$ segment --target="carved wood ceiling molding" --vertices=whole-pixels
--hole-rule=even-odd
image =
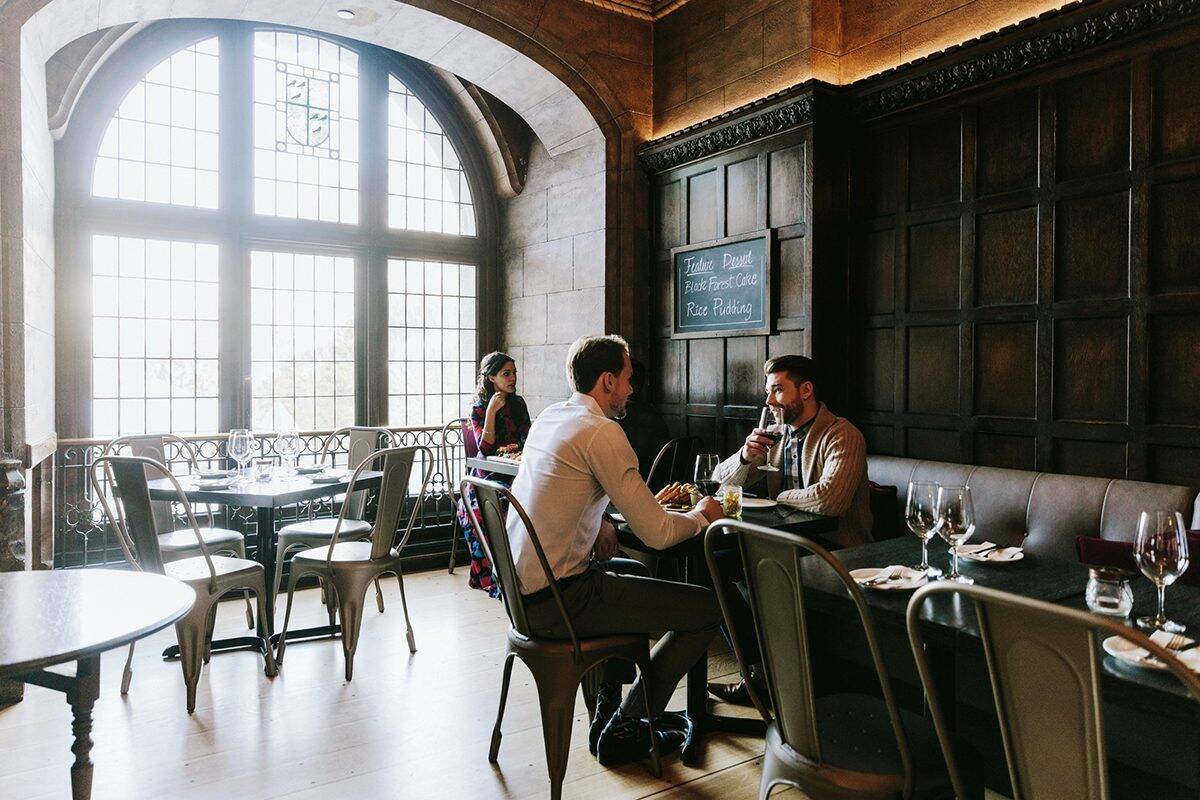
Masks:
[[[581,1],[604,8],[608,10],[645,20],[657,20],[687,3],[689,0],[583,0]]]

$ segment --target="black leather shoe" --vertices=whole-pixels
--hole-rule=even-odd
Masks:
[[[602,732],[618,709],[622,700],[621,688],[620,684],[610,684],[606,683],[600,685],[595,700],[594,712],[589,731],[589,751],[594,757],[597,753],[597,744]]]
[[[707,687],[708,692],[719,701],[736,705],[751,706],[752,702],[744,679],[734,683],[708,682]]]
[[[649,724],[643,719],[629,719],[617,714],[610,721],[600,736],[597,747],[597,755],[599,763],[606,767],[616,766],[648,758],[650,754],[650,745]],[[681,747],[686,739],[685,734],[681,730],[655,729],[660,759],[668,755]]]

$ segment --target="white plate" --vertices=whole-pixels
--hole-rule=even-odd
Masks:
[[[196,474],[197,479],[201,481],[209,481],[224,480],[228,479],[230,475],[228,470],[199,470]]]
[[[924,572],[908,567],[904,567],[899,577],[884,583],[862,587],[874,590],[895,591],[910,591],[926,584],[929,578]],[[851,577],[861,586],[866,582],[877,576],[884,568],[868,567],[850,571]]]
[[[1158,659],[1145,657],[1149,655],[1147,650],[1119,636],[1112,636],[1103,640],[1102,645],[1105,652],[1127,665],[1163,671],[1167,671],[1168,667]]]
[[[975,555],[975,551],[991,547],[993,543],[987,542],[963,545],[959,546],[959,557],[977,563],[1002,564],[1011,563],[1022,560],[1024,556],[1023,549],[1016,547],[999,547],[981,555]]]
[[[742,507],[748,509],[768,509],[776,507],[778,504],[776,500],[765,498],[759,498],[743,497],[742,502]]]
[[[308,476],[311,481],[315,483],[335,483],[343,480],[347,477],[345,474],[337,473],[322,473]]]

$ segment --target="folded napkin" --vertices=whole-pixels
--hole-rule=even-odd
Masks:
[[[1185,636],[1169,633],[1165,631],[1154,631],[1149,638],[1155,643],[1171,651],[1192,671],[1200,673],[1200,648],[1195,648],[1188,650],[1181,650],[1195,641]]]
[[[1015,560],[1023,552],[1021,547],[996,547],[994,543],[985,541],[980,543],[962,545],[958,548],[960,555],[974,555],[984,550],[989,551],[977,556],[980,560],[997,561],[1006,561]]]

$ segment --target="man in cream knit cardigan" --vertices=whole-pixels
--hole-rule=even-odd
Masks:
[[[777,444],[759,428],[751,432],[740,450],[720,464],[712,477],[724,484],[741,485],[797,509],[838,518],[838,529],[833,538],[844,548],[872,541],[865,442],[861,433],[852,423],[831,413],[819,399],[814,382],[816,367],[811,359],[796,354],[770,359],[765,364],[767,405],[778,411],[786,431]],[[727,593],[743,652],[750,664],[761,664],[738,551],[732,550],[717,554],[725,577],[739,590]],[[709,684],[710,692],[728,702],[750,703],[743,681],[736,684]],[[765,471],[757,468],[769,462],[779,471]]]

